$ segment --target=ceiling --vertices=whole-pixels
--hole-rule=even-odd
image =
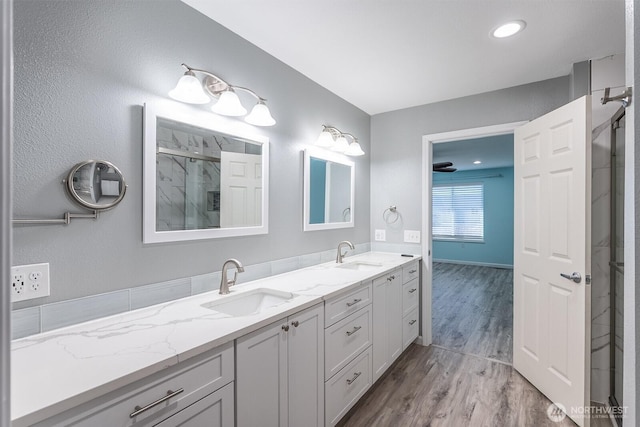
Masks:
[[[568,75],[573,63],[624,52],[625,44],[624,0],[269,0],[183,0],[183,1],[334,93],[371,115]],[[491,30],[502,23],[517,19],[526,21],[527,25],[524,31],[509,39],[495,39],[489,35]]]
[[[460,171],[504,167],[513,167],[514,163],[514,159],[513,134],[503,135],[471,139],[442,143],[433,144],[433,162],[453,162],[453,167]],[[472,163],[477,160],[483,163],[476,165]]]

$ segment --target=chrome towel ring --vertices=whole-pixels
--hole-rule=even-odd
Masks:
[[[391,205],[393,206],[390,206],[384,210],[382,216],[384,221],[388,224],[394,224],[398,220],[400,215],[397,211],[397,207],[395,205]],[[393,216],[393,220],[389,221],[392,216]],[[389,212],[388,214],[386,213]]]

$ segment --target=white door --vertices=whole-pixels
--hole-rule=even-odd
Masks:
[[[590,404],[590,287],[586,282],[586,276],[590,274],[591,138],[591,97],[586,96],[562,107],[515,130],[514,159],[515,199],[514,262],[514,323],[513,366],[553,402],[562,404],[571,418],[580,426],[589,426],[589,420],[582,417],[576,411]],[[570,277],[574,272],[582,276],[579,282],[560,276],[564,274]]]
[[[285,330],[287,326],[286,319],[281,322],[277,322],[237,339],[236,344],[236,426],[241,427],[251,427],[255,426],[272,427],[288,426],[287,400],[288,396],[287,363],[287,334]]]
[[[220,196],[220,228],[257,226],[262,224],[262,155],[257,155],[222,151],[221,155],[220,172],[221,179]]]
[[[321,304],[289,317],[288,346],[288,426],[293,427],[299,426],[312,427],[324,427],[324,306]]]

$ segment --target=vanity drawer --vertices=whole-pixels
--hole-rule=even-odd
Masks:
[[[335,376],[325,383],[325,415],[326,425],[335,426],[340,420],[354,405],[371,386],[371,371],[372,367],[371,346],[367,350],[362,353],[346,366]]]
[[[46,420],[36,426],[69,426],[80,427],[111,426],[124,427],[142,425],[153,425],[178,412],[233,381],[234,377],[234,354],[233,341],[222,346],[156,373],[148,377],[72,409],[52,419]],[[175,392],[175,396],[165,400],[161,403],[143,411],[138,410],[167,397],[169,391]],[[138,415],[130,417],[137,411]]]
[[[418,260],[407,265],[402,268],[402,274],[403,280],[402,282],[403,284],[408,282],[419,277],[419,269]]]
[[[325,302],[325,328],[330,326],[371,303],[371,282],[368,282],[368,284],[360,287],[347,293],[334,298]]]
[[[353,314],[325,330],[325,380],[330,378],[346,365],[358,354],[371,345],[371,338],[372,334],[371,323],[371,305]]]
[[[417,278],[408,282],[403,285],[403,298],[402,302],[403,312],[403,316],[407,315],[414,309],[418,307],[419,283]]]
[[[419,330],[419,322],[418,309],[416,308],[403,318],[403,326],[402,330],[403,338],[403,350],[407,348],[418,336]]]

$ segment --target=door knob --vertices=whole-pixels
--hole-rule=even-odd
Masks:
[[[573,272],[571,275],[563,273],[560,274],[563,278],[574,281],[576,283],[580,283],[582,278],[581,277],[580,273],[576,272]]]

